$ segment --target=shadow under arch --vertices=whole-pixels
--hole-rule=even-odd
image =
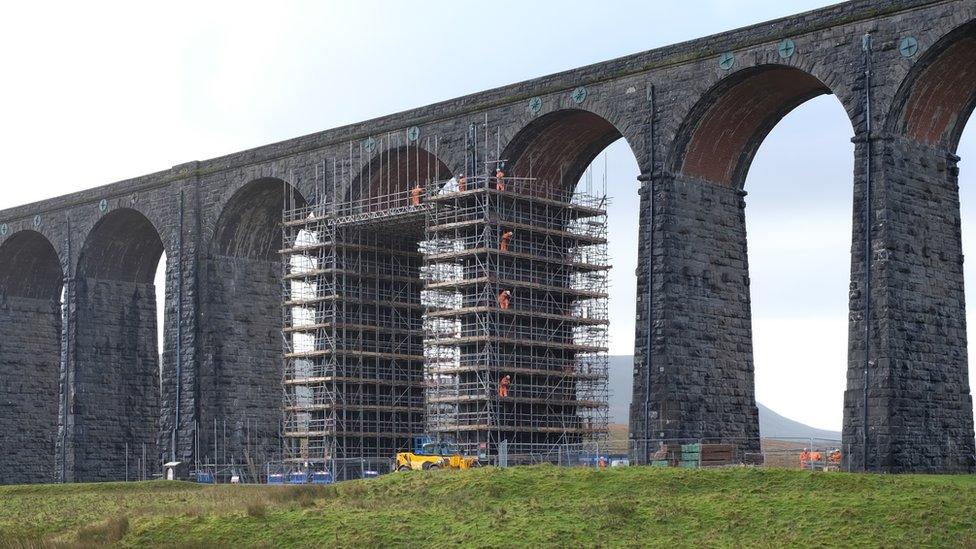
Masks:
[[[108,213],[96,223],[86,238],[78,260],[78,276],[82,277],[132,282],[151,283],[155,274],[158,262],[164,250],[162,242],[153,224],[141,213],[133,209],[123,208]]]
[[[13,234],[0,245],[0,295],[40,299],[60,300],[61,289],[63,282],[63,274],[58,255],[54,247],[47,238],[40,233],[32,230],[25,230]]]
[[[937,41],[912,68],[897,92],[888,115],[886,127],[889,132],[901,134],[923,144],[931,146],[940,145],[955,153],[967,122],[976,106],[976,21],[972,21],[955,29]]]
[[[415,144],[394,146],[383,150],[372,157],[360,167],[359,172],[341,198],[333,197],[333,201],[347,203],[353,210],[376,211],[409,205],[410,191],[417,183],[423,187],[432,183],[447,181],[454,175],[445,163],[425,147]]]
[[[443,184],[454,176],[446,163],[421,143],[383,147],[380,140],[380,151],[363,163],[352,166],[353,179],[340,196],[332,196],[337,216],[375,212],[356,223],[338,223],[323,259],[336,270],[329,280],[335,284],[335,304],[308,304],[294,308],[299,315],[320,316],[341,327],[328,349],[340,357],[334,361],[310,359],[307,367],[341,380],[332,395],[318,387],[308,387],[310,397],[330,403],[327,408],[311,411],[312,422],[339,425],[304,443],[291,439],[286,443],[288,455],[324,460],[315,450],[321,445],[333,449],[330,454],[338,478],[344,478],[363,463],[385,463],[389,457],[409,448],[414,436],[424,433],[424,309],[421,303],[422,289],[420,243],[424,236],[428,210],[412,207],[412,190],[418,185],[432,193],[431,184]],[[300,386],[293,389],[297,401]]]
[[[224,256],[278,261],[281,239],[281,228],[282,213],[286,203],[291,200],[293,207],[304,207],[307,201],[297,189],[280,179],[270,177],[257,179],[249,182],[234,192],[224,205],[216,223],[211,249],[212,254]]]
[[[705,93],[687,115],[678,132],[667,162],[669,171],[734,188],[742,189],[753,158],[768,134],[784,117],[797,107],[815,97],[832,93],[829,87],[816,77],[801,69],[784,65],[768,64],[741,70],[721,80]]]
[[[300,191],[281,178],[263,177],[248,182],[233,192],[223,205],[214,227],[213,237],[202,265],[201,308],[203,312],[196,437],[182,436],[183,443],[194,442],[200,463],[227,462],[243,463],[247,458],[261,464],[279,453],[279,428],[281,419],[283,366],[282,325],[282,270],[279,252],[282,247],[282,217],[285,208],[305,207],[307,201]]]
[[[59,402],[59,384],[62,314],[61,308],[62,268],[55,248],[45,236],[33,230],[25,230],[13,234],[0,245],[0,375],[0,400],[4,405],[4,411],[0,418],[0,430],[3,434],[3,448],[0,452],[0,484],[45,483],[55,481],[55,442],[57,434]]]
[[[136,472],[155,473],[160,459],[156,443],[159,427],[160,395],[160,358],[158,344],[156,295],[154,278],[164,247],[156,228],[142,213],[128,207],[105,213],[86,236],[78,261],[78,267],[71,294],[76,310],[75,332],[69,340],[73,394],[68,400],[66,415],[70,419],[63,456],[68,481],[97,481],[136,478]]]
[[[587,168],[600,153],[624,135],[615,125],[602,116],[591,111],[576,109],[561,109],[544,115],[532,121],[518,132],[507,145],[501,155],[501,159],[507,162],[507,175],[520,178],[533,178],[546,185],[557,185],[561,190],[572,191]]]

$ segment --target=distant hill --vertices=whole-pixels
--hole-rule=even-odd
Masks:
[[[787,418],[773,411],[762,404],[757,402],[759,414],[761,437],[766,438],[789,438],[798,437],[841,441],[841,432],[818,429]]]
[[[628,355],[610,356],[610,368],[609,385],[610,391],[609,414],[611,423],[627,424],[629,420],[629,407],[632,396],[633,368],[633,357]],[[761,437],[766,438],[810,438],[832,440],[840,440],[841,436],[840,432],[818,429],[787,418],[771,410],[758,402]]]

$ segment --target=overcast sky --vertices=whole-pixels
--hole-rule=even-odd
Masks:
[[[390,2],[136,2],[18,3],[5,6],[0,25],[0,65],[5,83],[0,89],[0,147],[4,176],[1,209],[321,130],[571,68],[832,4],[815,0],[737,0],[593,2],[456,1]],[[836,98],[822,97],[804,105],[783,120],[761,147],[746,184],[758,399],[780,413],[818,427],[840,429],[845,379],[851,209],[852,129]],[[624,144],[618,141],[599,161],[594,177],[600,181],[605,160],[611,194],[613,353],[633,352],[634,270],[636,263],[636,163]],[[976,169],[962,163],[964,245],[976,241],[976,199],[966,186],[976,182]],[[959,153],[964,159],[976,155],[976,131],[969,130]]]

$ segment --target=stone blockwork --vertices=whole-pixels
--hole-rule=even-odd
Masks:
[[[75,294],[79,310],[74,350],[74,376],[69,399],[69,433],[65,450],[68,457],[68,479],[76,481],[97,481],[125,479],[128,464],[128,479],[137,478],[142,470],[143,451],[146,457],[145,473],[150,474],[160,472],[156,443],[159,415],[159,362],[157,344],[155,289],[154,285],[111,280],[81,279],[76,283]]]
[[[648,439],[701,439],[735,441],[744,451],[754,452],[759,450],[759,426],[754,390],[748,267],[745,239],[744,194],[739,190],[685,177],[652,179],[647,185],[653,187],[654,229],[653,319],[651,371],[649,377],[650,398],[645,400],[642,386],[635,386],[632,423],[641,423],[646,416]],[[638,345],[644,352],[646,333],[646,308],[638,311]],[[642,271],[640,283],[646,285],[646,275]],[[642,365],[643,355],[638,355],[637,362]],[[642,463],[647,456],[638,456]]]
[[[20,297],[9,297],[0,302],[0,331],[4,336],[0,341],[0,437],[3,445],[0,455],[0,483],[5,484],[54,481],[55,476],[55,444],[57,429],[61,318],[60,304],[50,299],[35,299]]]
[[[283,361],[282,355],[281,282],[281,266],[278,262],[220,256],[208,260],[206,270],[208,278],[207,301],[203,309],[208,320],[203,346],[205,350],[201,361],[199,402],[200,406],[200,428],[198,439],[201,461],[214,458],[214,427],[216,422],[218,463],[230,463],[230,457],[250,459],[256,463],[263,463],[281,454],[279,436],[281,418]]]
[[[889,137],[872,142],[872,155],[877,157],[873,170],[879,184],[872,191],[872,334],[869,364],[867,469],[890,472],[917,471],[970,471],[974,467],[973,406],[969,383],[958,186],[956,158],[944,150],[928,147],[903,138]],[[844,446],[855,450],[864,446],[864,360],[863,263],[855,260],[852,293],[851,341],[855,342],[845,398]],[[855,207],[854,253],[864,254],[863,199]],[[863,452],[852,452],[854,469],[864,467]],[[867,143],[859,143],[858,150],[866,154]]]
[[[253,183],[280,185],[314,202],[355,194],[359,174],[390,160],[386,152],[413,144],[435,155],[452,174],[485,164],[494,153],[464,148],[471,132],[498,144],[515,172],[571,180],[612,138],[623,137],[634,152],[642,174],[642,226],[653,226],[641,239],[633,436],[734,437],[750,448],[756,438],[747,262],[741,189],[750,160],[767,133],[792,107],[817,94],[831,93],[848,113],[856,140],[848,393],[845,398],[845,452],[852,469],[864,464],[862,427],[867,267],[872,280],[868,465],[883,471],[973,470],[972,407],[968,380],[954,152],[961,128],[976,101],[975,3],[971,0],[857,0],[787,18],[600,63],[222,157],[179,165],[168,170],[0,212],[0,250],[38,250],[13,246],[17,234],[32,230],[54,250],[67,291],[61,345],[63,391],[34,387],[41,401],[62,402],[57,473],[66,479],[121,478],[117,457],[126,440],[148,440],[153,466],[173,457],[192,462],[205,456],[214,417],[226,417],[231,454],[236,453],[253,414],[261,425],[250,430],[269,453],[280,409],[279,342],[270,342],[279,325],[279,281],[269,266],[236,260],[274,260],[252,249],[277,242],[276,228],[265,223],[269,193],[240,192]],[[18,252],[17,268],[0,267],[0,296],[25,296],[57,301],[59,273]],[[148,386],[149,370],[157,367],[148,285],[161,246],[167,257],[162,385]],[[10,346],[28,344],[12,332],[30,312],[0,323],[0,375],[22,352]],[[98,421],[95,412],[122,413],[135,413],[135,423]],[[45,296],[24,292],[23,280],[50,280]],[[105,280],[129,284],[112,301],[99,290]],[[21,407],[3,425],[32,425]],[[872,228],[869,261],[864,260],[865,214]],[[221,257],[234,257],[234,264],[219,267],[231,277],[213,276]],[[4,436],[0,456],[14,455],[12,438]],[[123,208],[132,211],[108,225],[98,225]],[[156,434],[146,435],[147,415],[155,414]],[[872,182],[871,211],[865,211],[868,173]],[[952,87],[937,84],[938,76],[954,75]],[[645,349],[648,325],[652,326],[651,350]]]

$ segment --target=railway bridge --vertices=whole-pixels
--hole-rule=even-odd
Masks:
[[[220,438],[232,454],[246,445],[255,456],[271,456],[278,445],[282,381],[280,226],[285,203],[329,201],[332,192],[364,194],[381,185],[407,185],[411,169],[419,179],[477,171],[493,160],[505,159],[507,173],[554,185],[575,184],[591,161],[610,143],[624,138],[640,165],[639,273],[631,435],[635,440],[663,438],[759,439],[755,399],[743,183],[764,136],[791,110],[814,97],[831,94],[849,114],[854,140],[848,375],[842,434],[847,467],[893,472],[974,471],[973,406],[969,386],[956,146],[976,102],[976,0],[857,0],[842,4],[490,90],[209,160],[187,162],[165,170],[0,212],[0,482],[122,479],[125,456],[147,454],[147,461],[191,460]],[[166,252],[165,303],[156,303],[153,275]],[[165,309],[163,349],[157,348],[156,311]]]

